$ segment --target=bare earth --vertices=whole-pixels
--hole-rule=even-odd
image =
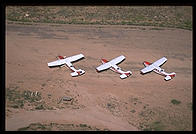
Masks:
[[[147,129],[154,130],[192,130],[192,31],[179,29],[130,26],[72,25],[41,24],[32,25],[6,24],[6,88],[10,88],[17,87],[18,92],[27,90],[33,92],[38,91],[42,97],[41,101],[46,105],[52,107],[52,109],[38,110],[31,110],[32,105],[24,104],[24,108],[12,108],[8,106],[8,99],[6,99],[6,130],[17,130],[28,126],[33,123],[39,123],[46,124],[51,122],[61,124],[86,124],[89,126],[95,127],[101,130],[105,129],[110,130],[143,130]],[[72,64],[78,69],[79,67],[87,72],[83,75],[78,77],[71,77],[71,72],[67,67],[59,68],[48,68],[47,63],[56,60],[56,56],[60,55],[65,56],[71,56],[80,53],[84,54],[85,58]],[[126,58],[119,66],[124,70],[131,70],[133,75],[123,80],[118,76],[120,75],[109,70],[97,73],[95,68],[101,64],[100,58],[104,58],[110,60],[123,54]],[[145,61],[153,62],[164,56],[169,60],[161,67],[167,72],[176,72],[176,77],[169,81],[165,81],[163,76],[155,74],[154,72],[143,75],[140,74],[140,70],[144,67],[142,63]],[[63,95],[74,98],[72,102],[58,102]],[[174,99],[180,101],[180,104],[174,104],[170,102]]]

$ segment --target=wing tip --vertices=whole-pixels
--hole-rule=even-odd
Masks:
[[[166,60],[168,59],[164,56],[162,57]]]
[[[143,74],[141,75],[146,74],[142,71],[140,71],[140,74]]]
[[[120,56],[123,57],[124,59],[127,58],[123,55]]]
[[[83,57],[85,56],[82,54],[78,54],[81,55]]]
[[[100,72],[96,67],[96,72],[100,73],[98,72]]]

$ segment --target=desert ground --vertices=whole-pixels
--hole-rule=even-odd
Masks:
[[[173,130],[192,131],[192,105],[193,101],[192,86],[192,31],[172,28],[164,28],[147,26],[95,25],[48,24],[19,24],[6,22],[6,62],[5,66],[6,72],[6,105],[5,130],[9,131],[22,130],[59,130],[64,131],[69,130],[112,131],[119,130],[117,131]],[[65,67],[49,68],[46,63],[56,60],[56,56],[72,56],[80,53],[84,54],[85,58],[77,62],[72,63],[76,69],[80,68],[86,71],[84,75],[77,77],[71,77],[69,68]],[[101,64],[101,57],[110,60],[123,54],[127,58],[118,65],[124,71],[130,70],[133,74],[127,78],[122,80],[117,73],[110,70],[103,71],[99,73],[94,69]],[[144,75],[140,74],[140,70],[144,68],[143,61],[153,62],[164,56],[169,60],[161,67],[167,72],[176,72],[176,77],[169,81],[165,81],[164,77],[153,72]],[[72,100],[61,100],[62,97],[68,97]]]

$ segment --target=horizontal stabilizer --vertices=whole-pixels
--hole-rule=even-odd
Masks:
[[[85,73],[85,71],[80,69],[76,71],[71,73],[72,78],[73,77],[81,75]]]
[[[165,77],[166,82],[167,81],[173,79],[175,77],[176,73],[172,73],[168,75]]]
[[[131,75],[132,75],[132,72],[130,71],[128,71],[123,73],[120,75],[121,80],[122,79],[126,78]]]
[[[123,74],[119,76],[121,77],[119,78],[123,79],[129,77],[125,74]]]
[[[78,73],[76,72],[72,72],[71,75],[73,77],[78,76]]]
[[[164,78],[166,81],[171,80],[171,77],[169,75]]]

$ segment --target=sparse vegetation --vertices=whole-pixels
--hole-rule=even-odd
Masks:
[[[72,131],[70,130],[74,131],[72,130],[79,131],[108,131],[110,130],[106,128],[102,129],[101,129],[87,125],[88,124],[63,124],[53,123],[53,122],[48,124],[34,123],[33,123],[26,127],[20,128],[19,127],[18,131],[30,131],[34,130],[35,131],[49,131],[53,130],[66,131]]]
[[[129,112],[135,113],[136,111],[134,109]]]
[[[192,6],[183,6],[8,6],[6,9],[6,19],[10,21],[29,22],[53,23],[68,24],[99,24],[103,25],[107,24],[112,25],[136,25],[151,26],[168,27],[181,28],[185,29],[192,30]]]
[[[177,105],[181,103],[182,102],[175,99],[172,99],[171,102],[172,104]]]
[[[21,131],[34,130],[38,130],[36,131],[42,130],[40,131],[46,130],[50,130],[50,128],[46,128],[46,126],[40,123],[33,123],[31,124],[27,127],[17,129],[19,130],[17,131]]]
[[[80,127],[87,127],[87,125],[85,124],[80,124]]]
[[[149,30],[164,30],[161,28],[152,28]]]
[[[39,94],[35,95],[34,92],[32,92],[27,90],[25,91],[21,94],[21,97],[25,97],[23,98],[30,103],[36,102],[41,100],[42,99],[41,94]]]
[[[148,126],[148,127],[143,129],[143,131],[163,131],[164,129],[164,125],[160,122],[162,121],[156,121],[154,122]]]
[[[49,95],[48,93],[48,97],[50,100],[52,95],[50,93]]]
[[[43,87],[47,84],[43,83],[42,86]]]
[[[187,115],[182,112],[178,111],[177,110],[173,108],[169,110],[167,108],[159,107],[153,107],[143,101],[142,102],[142,98],[137,98],[133,96],[129,98],[126,102],[121,101],[114,97],[109,96],[105,98],[104,99],[105,105],[100,105],[108,110],[115,116],[119,117],[124,116],[122,117],[127,117],[128,122],[133,126],[134,126],[143,131],[153,131],[182,130],[189,130],[190,128],[191,122],[188,120],[183,120],[188,117]],[[191,104],[187,105],[190,106],[190,105]]]
[[[7,88],[6,91],[6,99],[10,101],[12,103],[9,103],[9,106],[13,108],[23,108],[24,104],[24,100],[21,99],[21,95],[19,91],[18,92],[17,88],[20,88],[16,86],[17,87]]]
[[[7,107],[18,108],[25,108],[24,105],[27,104],[29,106],[31,106],[31,110],[44,110],[48,109],[49,110],[53,110],[53,107],[48,106],[44,101],[42,101],[41,93],[37,92],[37,93],[27,90],[23,91],[23,92],[19,90],[16,89],[20,87],[15,86],[17,87],[6,88],[6,97]]]
[[[35,107],[35,109],[40,110],[44,110],[45,109],[43,105],[37,105],[39,106]]]

